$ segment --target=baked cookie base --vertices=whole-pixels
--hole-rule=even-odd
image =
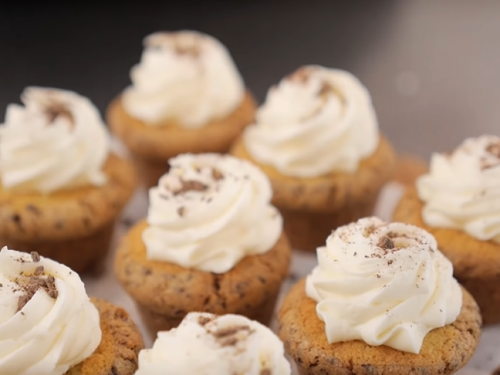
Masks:
[[[468,292],[463,289],[463,305],[461,313],[454,323],[429,332],[425,338],[419,354],[406,353],[384,346],[372,347],[361,341],[354,341],[329,344],[326,339],[323,322],[316,316],[316,302],[308,297],[305,292],[305,278],[293,287],[284,302],[279,315],[279,336],[285,344],[285,350],[294,360],[300,375],[413,375],[446,375],[455,373],[469,361],[477,347],[480,336],[481,319],[477,305]]]
[[[274,307],[283,282],[288,275],[291,253],[289,242],[283,234],[273,248],[264,254],[248,256],[239,261],[232,269],[225,273],[219,274],[184,268],[172,263],[159,261],[151,261],[146,258],[146,248],[142,239],[142,233],[147,226],[147,222],[143,221],[133,227],[120,243],[115,258],[115,274],[118,280],[137,305],[151,334],[155,337],[158,330],[171,328],[177,325],[187,313],[203,311],[218,314],[232,313],[245,315],[269,325]]]
[[[91,301],[98,309],[100,316],[100,322],[102,333],[102,337],[101,342],[93,354],[88,358],[79,364],[69,369],[64,375],[132,375],[136,372],[138,365],[138,359],[139,351],[144,348],[144,343],[138,328],[131,319],[126,311],[103,300],[92,298]]]
[[[155,161],[144,159],[138,156],[132,156],[139,178],[140,183],[147,189],[158,185],[159,180],[162,176],[168,172],[169,168],[168,162],[164,160],[160,161]]]
[[[183,312],[182,317],[174,317],[156,313],[143,306],[136,303],[136,305],[142,320],[151,338],[156,337],[158,331],[167,331],[178,326],[185,316]],[[273,296],[270,296],[259,305],[253,306],[248,306],[248,308],[243,311],[239,311],[238,314],[246,316],[250,319],[255,320],[266,326],[270,326],[276,306],[279,292]],[[232,313],[230,310],[226,313]]]
[[[424,229],[432,234],[438,242],[438,247],[453,264],[454,268],[454,275],[457,279],[473,296],[480,308],[484,325],[500,323],[500,245],[490,241],[480,241],[459,230],[430,227],[424,223],[421,214],[424,204],[420,201],[415,187],[408,187],[396,208],[393,216],[393,220],[415,225]]]
[[[377,198],[375,195],[370,200],[357,205],[346,206],[344,209],[334,213],[308,212],[289,210],[285,208],[278,207],[284,219],[284,228],[293,249],[315,252],[318,247],[325,245],[327,237],[331,234],[332,230],[338,227],[352,222],[364,217],[371,216],[373,213]]]
[[[113,236],[115,223],[114,222],[105,226],[105,227],[90,235],[82,238],[57,241],[43,241],[33,243],[7,239],[0,237],[0,242],[3,246],[20,251],[29,252],[35,251],[43,256],[57,261],[67,266],[79,274],[85,273],[102,274],[105,270],[105,260],[110,248],[111,241]]]
[[[111,153],[103,168],[109,180],[102,186],[85,186],[77,188],[57,191],[50,194],[32,193],[24,193],[13,190],[5,190],[0,187],[0,247],[7,246],[13,250],[24,251],[36,251],[42,255],[67,265],[78,273],[90,271],[98,273],[102,270],[103,261],[109,249],[115,222],[135,190],[136,184],[136,174],[132,163]]]

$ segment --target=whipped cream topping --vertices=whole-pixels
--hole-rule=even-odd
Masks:
[[[127,112],[151,126],[160,125],[162,120],[175,120],[182,126],[188,128],[199,128],[211,121],[224,118],[236,109],[244,97],[245,89],[243,81],[227,49],[216,39],[208,35],[193,31],[182,31],[178,32],[159,32],[146,37],[144,43],[145,48],[139,65],[134,66],[131,71],[132,86],[125,91],[123,97],[123,105]]]
[[[49,259],[40,257],[35,253],[30,254],[9,250],[5,246],[0,252],[0,375],[62,375],[70,368],[86,359],[95,351],[101,340],[101,332],[98,311],[88,298],[83,284],[79,276],[67,267]]]
[[[318,316],[325,324],[325,332],[329,343],[356,340],[361,340],[372,346],[385,345],[401,351],[419,353],[426,334],[432,330],[454,322],[461,311],[462,293],[459,285],[452,275],[453,269],[452,265],[437,248],[434,237],[418,227],[399,223],[386,223],[373,216],[339,228],[328,237],[325,247],[317,248],[318,265],[306,279],[306,292],[308,296],[318,302],[316,309]]]
[[[178,327],[166,332],[159,332],[152,349],[142,350],[139,355],[139,367],[135,375],[190,375],[194,374],[215,375],[291,375],[290,365],[284,357],[284,348],[282,343],[271,330],[257,322],[238,315],[226,315],[217,317],[206,313],[189,313]]]
[[[449,154],[434,154],[431,160],[429,173],[419,178],[416,185],[419,197],[424,203],[422,218],[425,223],[432,227],[459,229],[479,240],[500,242],[500,137],[489,135],[467,139],[455,150]]]
[[[0,126],[0,175],[3,188],[23,191],[49,193],[57,190],[85,185],[103,185],[106,181],[106,176],[102,170],[109,152],[109,139],[107,131],[95,106],[87,99],[73,92],[63,90],[37,87],[25,88],[21,98],[24,106],[12,104],[7,107],[5,123]]]
[[[282,233],[282,219],[276,208],[270,205],[272,192],[269,180],[258,168],[246,161],[240,160],[228,155],[208,154],[185,154],[170,160],[170,171],[160,179],[158,186],[150,189],[150,203],[147,220],[149,226],[143,231],[143,239],[146,246],[148,259],[172,262],[186,268],[192,268],[217,273],[223,273],[231,269],[245,256],[266,253],[275,245]]]
[[[271,165],[284,175],[306,178],[315,177],[332,172],[342,172],[351,173],[356,171],[361,160],[373,154],[379,142],[378,124],[369,93],[356,77],[345,71],[315,66],[304,66],[269,90],[265,103],[257,110],[256,123],[245,130],[244,137],[245,146],[254,158],[261,163]]]

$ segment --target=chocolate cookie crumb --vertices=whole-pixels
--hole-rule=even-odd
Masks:
[[[192,180],[181,180],[181,184],[182,184],[181,188],[171,192],[175,195],[177,195],[190,191],[197,191],[202,192],[207,190],[208,186],[198,181]]]
[[[55,284],[55,278],[50,275],[45,278],[40,276],[33,276],[29,277],[27,283],[22,283],[18,280],[16,280],[18,285],[24,293],[24,294],[19,297],[18,302],[18,312],[28,303],[38,290],[43,289],[51,298],[56,299],[58,296],[58,291]]]
[[[202,326],[204,326],[213,321],[213,319],[209,317],[205,316],[199,316],[198,320],[198,324]]]
[[[235,327],[221,328],[211,334],[219,341],[220,346],[224,347],[229,346],[235,346],[238,341],[236,334],[240,332],[245,331],[249,334],[253,333],[252,332],[249,326],[233,326]]]
[[[32,260],[32,261],[36,263],[40,261],[40,255],[36,252],[34,251],[30,253]]]
[[[378,243],[377,246],[384,250],[389,250],[394,249],[395,245],[393,241],[387,236],[383,236]]]
[[[376,229],[377,229],[375,225],[371,225],[365,229],[364,237],[365,235],[365,237],[369,237],[372,233],[373,234]]]
[[[218,181],[224,178],[224,175],[217,169],[213,168],[212,171],[212,176],[214,179],[214,180]]]

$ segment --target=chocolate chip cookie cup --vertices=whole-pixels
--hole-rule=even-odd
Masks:
[[[369,375],[374,374],[414,374],[431,375],[455,373],[469,361],[477,347],[480,335],[481,319],[477,305],[471,295],[453,279],[451,263],[440,253],[432,236],[419,228],[399,223],[387,224],[376,218],[368,218],[340,228],[327,239],[326,246],[318,249],[318,267],[306,278],[294,286],[287,296],[279,314],[279,335],[285,345],[285,350],[294,359],[300,375],[339,374]]]
[[[157,185],[159,179],[168,169],[168,160],[177,155],[188,152],[194,153],[213,152],[226,153],[229,149],[231,144],[247,125],[253,122],[255,113],[256,104],[251,94],[245,90],[243,81],[226,48],[213,37],[195,31],[156,32],[145,39],[145,47],[140,64],[134,67],[131,72],[133,85],[127,89],[108,106],[107,121],[114,133],[122,140],[133,156],[142,182],[149,188]]]
[[[229,315],[217,316],[205,313],[189,313],[183,320],[178,328],[165,332],[159,332],[152,349],[142,350],[139,356],[139,367],[136,375],[183,375],[200,374],[211,375],[232,374],[291,375],[290,365],[284,357],[283,344],[270,329],[258,323],[240,315]]]
[[[450,154],[436,154],[432,157],[429,173],[419,178],[414,186],[409,186],[394,212],[394,219],[421,227],[432,234],[436,239],[442,252],[453,264],[455,277],[472,295],[479,305],[484,324],[500,323],[500,201],[498,197],[500,186],[500,138],[495,136],[484,136],[466,140]]]
[[[394,152],[389,142],[379,134],[377,121],[368,92],[357,79],[348,72],[316,66],[306,66],[281,81],[278,86],[273,86],[269,91],[266,101],[257,111],[256,123],[246,128],[242,136],[237,139],[230,151],[234,156],[249,160],[259,166],[270,179],[274,191],[273,202],[283,215],[285,229],[293,248],[312,251],[323,244],[331,229],[372,214],[381,188],[392,176],[396,160]]]
[[[3,350],[0,354],[0,374],[73,375],[133,375],[137,368],[139,351],[145,347],[140,332],[124,310],[103,300],[88,298],[84,286],[77,273],[65,266],[35,253],[29,254],[4,248],[0,252],[0,294],[2,301],[0,308],[1,323],[4,333],[0,339]],[[14,347],[8,343],[16,342]]]
[[[115,275],[125,290],[135,301],[150,332],[154,335],[159,331],[168,330],[178,325],[188,312],[208,312],[216,314],[240,314],[266,325],[270,323],[281,285],[288,273],[291,252],[289,244],[282,230],[282,219],[276,209],[270,205],[271,193],[270,185],[264,174],[251,164],[232,157],[213,154],[187,155],[172,158],[170,171],[162,177],[158,186],[150,190],[150,205],[147,219],[133,227],[120,244],[115,258]]]
[[[12,105],[7,108],[6,122],[0,128],[0,244],[28,252],[34,251],[65,264],[77,272],[98,271],[102,269],[104,259],[108,251],[116,220],[135,189],[135,173],[132,163],[117,156],[109,151],[108,135],[96,109],[87,99],[68,91],[40,88],[27,88],[23,94],[24,107]]]

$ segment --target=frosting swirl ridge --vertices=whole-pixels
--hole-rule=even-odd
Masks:
[[[500,242],[500,137],[491,135],[484,135],[479,137],[466,139],[459,147],[449,154],[434,154],[431,160],[429,173],[419,178],[416,185],[419,196],[424,203],[422,217],[427,226],[458,229],[479,240]]]
[[[256,123],[245,130],[244,137],[245,146],[253,157],[261,163],[271,165],[284,175],[306,178],[315,177],[332,172],[341,172],[352,173],[356,171],[361,160],[373,154],[379,142],[378,124],[369,93],[356,77],[345,71],[325,68],[320,66],[304,66],[270,89],[265,102],[257,112]]]
[[[317,248],[318,265],[306,279],[306,292],[308,296],[318,302],[316,309],[319,318],[325,322],[325,330],[328,342],[362,340],[372,346],[385,345],[403,351],[418,353],[426,334],[433,329],[452,323],[460,313],[462,302],[462,293],[459,285],[453,277],[453,266],[437,248],[437,244],[433,236],[418,227],[399,223],[386,223],[373,216],[339,228],[329,236],[325,247]]]
[[[276,208],[270,204],[272,192],[269,180],[257,167],[246,161],[237,159],[229,155],[207,154],[184,154],[170,160],[170,171],[160,179],[158,186],[150,189],[150,205],[147,219],[149,226],[143,231],[143,239],[146,246],[148,258],[176,263],[183,267],[218,273],[223,273],[233,268],[235,264],[247,255],[261,254],[271,250],[278,240],[282,231],[282,219]]]
[[[109,148],[109,139],[107,131],[97,109],[88,99],[69,91],[49,88],[27,87],[22,94],[23,106],[12,104],[7,107],[5,123],[0,126],[0,174],[3,188],[23,191],[49,193],[57,190],[76,187],[88,184],[101,185],[105,183],[107,178],[103,171],[103,166],[108,156]]]

